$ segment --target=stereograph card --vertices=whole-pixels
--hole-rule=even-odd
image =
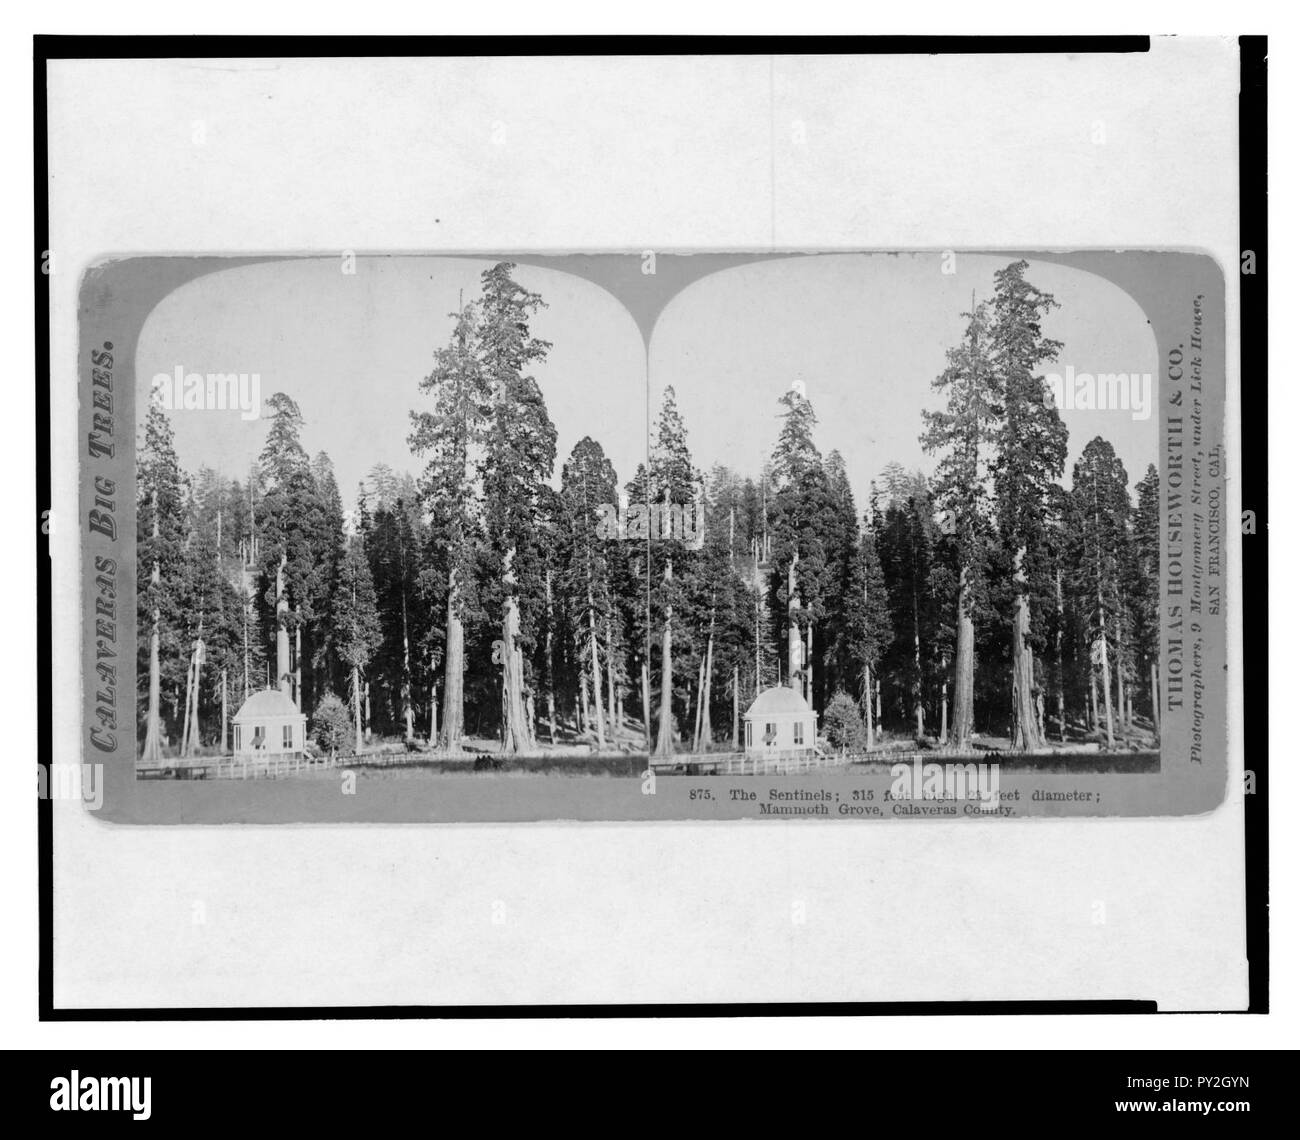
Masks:
[[[732,1000],[1098,996],[1231,1008],[1242,995],[1240,861],[1239,548],[1237,314],[1234,187],[1235,48],[1215,42],[1154,42],[1149,56],[887,57],[58,61],[50,70],[56,740],[46,793],[81,803],[55,814],[63,994],[75,1004],[222,1002]],[[558,943],[569,920],[608,956],[624,936],[573,910],[582,894],[612,906],[676,968],[619,985],[616,970],[515,977],[491,930],[529,905],[529,944]],[[140,884],[139,929],[167,929],[166,913],[223,916],[223,952],[182,936],[189,984],[140,964],[81,971],[89,936],[126,962],[130,938],[84,901],[118,858]],[[341,924],[352,900],[402,944],[425,929],[396,885],[428,860],[420,907],[444,914],[437,938],[483,966],[414,981],[394,962],[373,977]],[[985,954],[1023,925],[1057,971],[948,977],[928,913],[965,915],[972,880],[990,904]],[[702,926],[666,927],[665,900],[708,910],[719,948],[785,955],[779,912],[801,927],[811,896],[826,908],[803,975],[687,967]],[[239,972],[239,948],[320,924],[330,982]],[[855,938],[878,957],[891,935],[864,933],[870,913],[896,924],[899,951],[925,941],[917,973],[835,983]],[[1088,959],[1076,931],[1131,923]],[[100,174],[85,149],[102,138],[115,149]],[[962,862],[960,882],[937,882],[947,852]]]

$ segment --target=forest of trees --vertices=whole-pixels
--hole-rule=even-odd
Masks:
[[[934,475],[884,464],[865,504],[856,502],[842,456],[818,450],[815,408],[796,385],[780,397],[781,428],[761,473],[699,469],[671,386],[652,426],[649,461],[622,480],[597,440],[587,435],[564,457],[533,370],[551,349],[529,327],[543,299],[521,288],[508,261],[483,273],[481,295],[463,305],[426,378],[411,380],[410,476],[377,462],[347,508],[328,456],[303,449],[303,412],[285,392],[267,400],[269,431],[259,460],[243,478],[181,468],[167,411],[150,405],[138,455],[139,738],[146,758],[228,748],[230,718],[249,693],[285,686],[317,729],[340,720],[362,745],[385,737],[452,751],[473,737],[514,753],[579,740],[604,748],[653,749],[656,754],[738,747],[740,716],[760,689],[783,682],[803,688],[835,745],[870,747],[889,737],[968,747],[978,733],[1027,751],[1085,739],[1125,748],[1157,729],[1159,475],[1152,465],[1134,487],[1111,445],[1099,436],[1085,446],[1065,489],[1066,431],[1039,372],[1061,349],[1040,328],[1056,301],[1026,281],[1024,261],[997,272],[992,297],[971,305],[919,429]],[[625,497],[629,503],[702,509],[703,542],[667,525],[611,539],[601,510]],[[288,640],[291,674],[274,677],[277,637]]]

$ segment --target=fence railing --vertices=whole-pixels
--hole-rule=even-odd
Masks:
[[[813,771],[846,766],[852,762],[853,757],[823,750],[799,749],[765,752],[695,753],[683,753],[666,760],[652,762],[655,768],[664,772],[683,768],[687,774],[708,773],[731,775],[774,775]]]
[[[166,760],[154,765],[137,764],[137,775],[143,778],[211,779],[274,779],[334,768],[345,762],[343,757],[318,756],[301,753],[283,753],[249,757],[243,755]]]

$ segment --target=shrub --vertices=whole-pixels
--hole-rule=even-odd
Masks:
[[[865,750],[867,743],[866,728],[856,702],[845,692],[837,691],[830,700],[823,715],[824,732],[831,747],[837,750],[843,749],[852,752]]]
[[[327,691],[319,701],[311,719],[312,735],[317,744],[325,751],[332,755],[346,747],[352,736],[351,720],[347,708],[341,700],[331,692]]]

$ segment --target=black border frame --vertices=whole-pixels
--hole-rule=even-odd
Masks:
[[[52,59],[194,57],[423,57],[584,55],[843,54],[1141,53],[1150,50],[1148,36],[736,36],[435,37],[421,36],[36,36],[33,40],[33,101],[36,453],[36,513],[39,521],[51,502],[49,298],[43,262],[49,247],[47,62]],[[1256,511],[1257,533],[1242,543],[1243,698],[1245,754],[1252,759],[1257,790],[1245,798],[1245,886],[1249,1013],[1269,1012],[1268,818],[1267,373],[1267,36],[1240,36],[1239,139],[1240,247],[1255,252],[1255,274],[1241,276],[1241,387],[1254,378],[1251,445],[1241,449],[1242,508]],[[41,1021],[108,1021],[489,1018],[981,1015],[1157,1013],[1155,1001],[860,1002],[743,1004],[211,1007],[55,1009],[53,1003],[53,866],[52,801],[38,797],[38,1016]],[[37,581],[38,765],[50,763],[52,718],[51,562],[49,538],[42,526],[36,543]]]

